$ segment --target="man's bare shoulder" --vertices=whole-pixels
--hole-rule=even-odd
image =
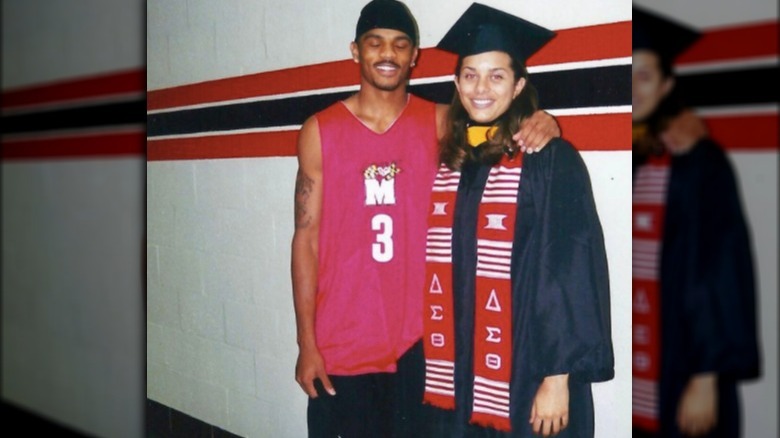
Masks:
[[[308,156],[312,158],[316,158],[320,155],[321,145],[319,126],[316,116],[310,116],[303,124],[299,132],[297,143],[297,153],[299,157]]]
[[[306,132],[308,132],[314,130],[318,130],[318,121],[316,115],[312,115],[305,120],[301,127],[300,131],[301,133]]]

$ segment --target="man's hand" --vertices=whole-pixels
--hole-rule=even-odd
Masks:
[[[557,122],[554,117],[542,110],[538,110],[533,114],[521,123],[519,131],[513,135],[513,140],[515,140],[520,148],[521,152],[528,153],[538,152],[547,145],[552,138],[561,136],[561,131]]]
[[[534,433],[546,436],[555,435],[567,427],[569,420],[569,403],[568,374],[547,376],[540,385],[533,402],[529,423],[531,422]]]
[[[684,435],[693,436],[701,436],[709,432],[717,424],[717,375],[713,373],[706,373],[692,376],[682,394],[677,414],[677,421],[679,429]]]
[[[336,393],[325,371],[324,360],[316,347],[301,347],[296,365],[296,381],[310,398],[317,398],[318,395],[314,383],[315,379],[320,379],[326,392],[332,396]]]
[[[664,144],[669,152],[674,155],[679,155],[688,152],[696,143],[707,135],[707,130],[703,121],[691,110],[685,110],[678,116],[670,120],[664,130],[660,134],[660,139]]]

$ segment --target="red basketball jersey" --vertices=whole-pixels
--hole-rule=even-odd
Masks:
[[[317,343],[329,374],[344,375],[394,371],[396,360],[422,336],[422,296],[425,265],[425,240],[431,188],[438,167],[435,104],[410,95],[409,102],[397,120],[383,133],[376,133],[364,125],[341,101],[317,114],[323,155],[323,201],[319,240],[319,260],[316,329]]]

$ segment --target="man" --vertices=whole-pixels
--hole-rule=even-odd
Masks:
[[[684,107],[675,86],[672,68],[673,59],[697,39],[697,33],[634,6],[633,15],[633,97],[634,145],[633,226],[633,412],[634,436],[678,437],[683,436],[734,437],[740,434],[737,382],[759,375],[753,271],[749,238],[732,167],[721,148],[707,137],[702,122]]]
[[[437,142],[447,108],[407,94],[407,80],[419,54],[416,20],[402,3],[392,0],[373,0],[362,9],[351,48],[352,57],[360,67],[360,91],[307,120],[300,131],[298,146],[299,169],[296,183],[295,206],[296,227],[292,245],[292,273],[299,348],[295,379],[309,396],[308,421],[310,436],[336,437],[413,436],[423,406],[422,307],[427,207],[437,166]],[[544,145],[559,130],[552,117],[540,112],[531,121],[538,126],[525,135],[527,145]]]

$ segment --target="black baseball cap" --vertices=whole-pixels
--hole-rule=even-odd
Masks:
[[[361,36],[366,32],[372,29],[379,28],[394,29],[407,34],[415,46],[418,46],[418,34],[416,22],[413,16],[407,7],[401,2],[394,0],[371,0],[362,10],[356,26],[356,30],[355,41],[358,41]]]

